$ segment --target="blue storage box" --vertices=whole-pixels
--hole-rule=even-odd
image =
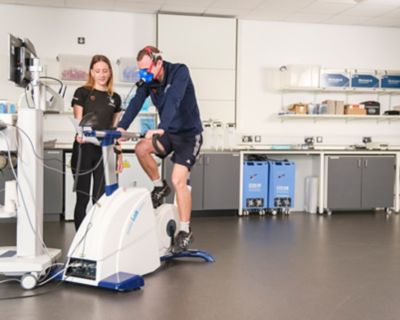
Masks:
[[[243,198],[242,205],[243,209],[251,211],[252,210],[260,210],[264,209],[268,207],[268,181],[269,161],[245,161],[243,165]]]
[[[341,88],[345,88],[350,86],[350,75],[348,71],[343,69],[321,69],[320,80],[320,87],[323,88],[337,88],[337,87]]]
[[[386,89],[400,89],[400,74],[396,75],[397,74],[391,74],[393,75],[386,74],[381,77],[381,88]]]
[[[376,76],[372,74],[352,74],[351,81],[351,86],[354,88],[378,88],[379,86],[379,78]]]
[[[283,160],[285,161],[269,161],[269,187],[268,206],[270,209],[277,208],[293,208],[294,204],[295,175],[295,163],[291,161]]]

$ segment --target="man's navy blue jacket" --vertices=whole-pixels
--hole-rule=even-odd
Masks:
[[[160,121],[158,127],[166,132],[173,134],[188,135],[196,135],[203,131],[193,83],[190,76],[187,66],[183,64],[173,64],[163,61],[164,73],[164,78],[162,82],[154,81],[144,84],[136,90],[136,94],[129,104],[118,126],[126,130],[139,112],[146,98],[150,95],[153,103],[157,109],[160,117]]]

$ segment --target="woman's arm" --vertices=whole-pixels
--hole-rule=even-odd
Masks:
[[[76,120],[80,121],[82,120],[83,112],[83,107],[79,105],[75,104],[73,106],[73,111],[74,117]],[[76,135],[76,141],[79,143],[83,143],[84,141],[82,136],[78,135]]]

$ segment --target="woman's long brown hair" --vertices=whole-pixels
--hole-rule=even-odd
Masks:
[[[112,67],[110,61],[106,56],[102,55],[94,55],[92,58],[89,69],[88,79],[85,85],[84,86],[89,88],[92,89],[94,88],[95,82],[91,74],[91,70],[92,70],[94,65],[98,62],[105,62],[108,66],[110,70],[110,77],[107,82],[107,91],[109,95],[113,95],[113,72]]]

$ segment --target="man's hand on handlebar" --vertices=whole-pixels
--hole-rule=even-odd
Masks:
[[[146,140],[147,139],[151,139],[152,138],[154,134],[159,134],[161,137],[164,133],[164,130],[162,129],[155,129],[153,130],[148,130],[145,135]]]

